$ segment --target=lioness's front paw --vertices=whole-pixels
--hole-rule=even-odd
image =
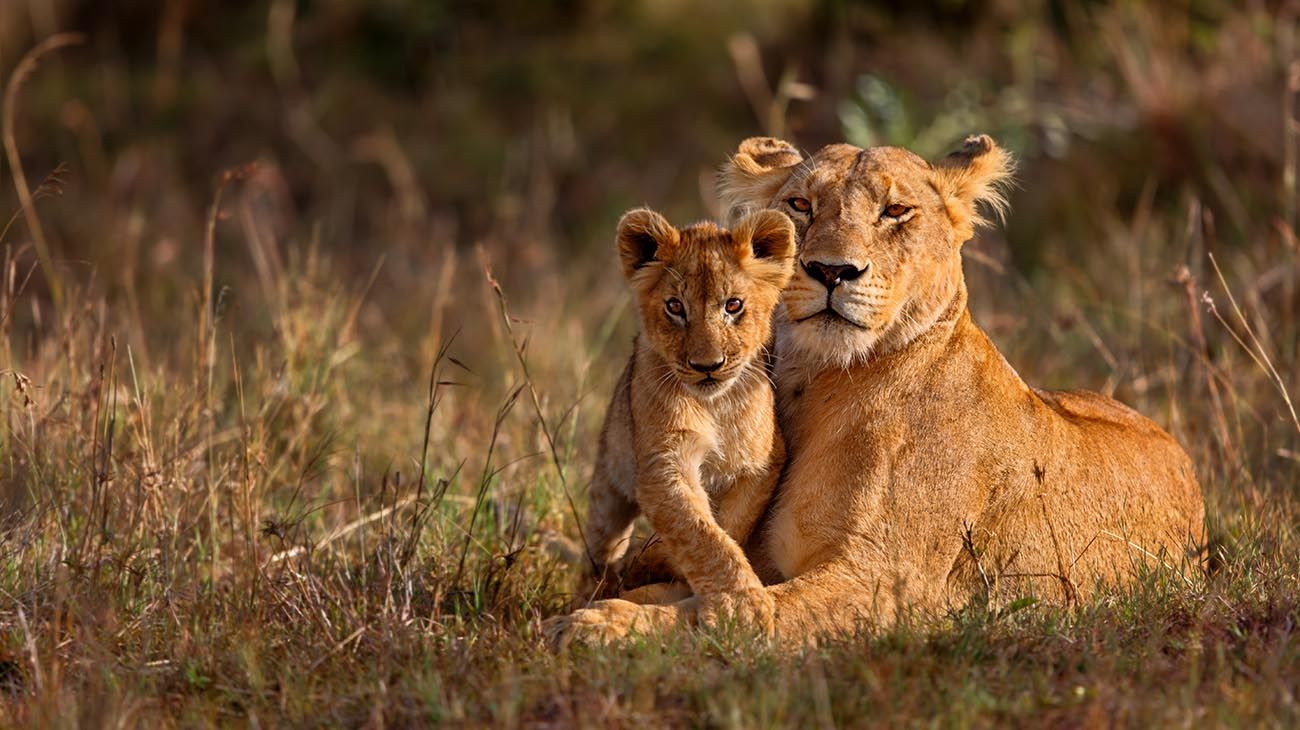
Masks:
[[[698,613],[699,623],[705,627],[716,628],[722,625],[731,624],[750,630],[756,630],[767,636],[772,636],[774,631],[775,601],[765,589],[757,588],[734,592],[720,593],[701,597]]]
[[[541,627],[548,644],[554,649],[562,649],[575,642],[582,644],[600,644],[609,643],[625,636],[635,629],[649,630],[651,623],[637,604],[618,599],[612,599],[594,602],[590,607],[575,611],[565,616],[554,617],[545,621]]]

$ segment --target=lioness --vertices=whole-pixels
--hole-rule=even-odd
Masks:
[[[623,215],[615,236],[623,270],[635,293],[640,325],[633,352],[616,386],[601,435],[586,528],[588,550],[598,575],[627,550],[634,518],[643,511],[658,536],[659,557],[705,602],[706,619],[723,609],[770,629],[772,603],[741,549],[769,501],[784,460],[783,440],[776,424],[773,389],[760,354],[770,340],[772,314],[793,272],[796,233],[790,219],[776,211],[758,211],[744,218],[730,232],[711,223],[697,223],[678,231],[658,213],[640,208]],[[640,589],[641,600],[654,600],[664,595],[665,585]],[[654,555],[642,554],[641,562],[656,562]]]
[[[934,165],[901,148],[830,145],[806,160],[790,143],[768,137],[745,140],[724,170],[724,199],[731,210],[776,209],[791,217],[799,233],[798,271],[785,291],[776,326],[778,410],[789,458],[755,556],[756,564],[771,561],[776,634],[786,642],[890,622],[907,606],[930,612],[961,605],[978,596],[1037,595],[1065,602],[1088,596],[1098,585],[1122,585],[1144,564],[1184,565],[1186,549],[1203,542],[1203,501],[1189,458],[1176,442],[1154,423],[1112,399],[1094,393],[1042,391],[1026,385],[970,317],[959,249],[983,221],[978,206],[1002,207],[1012,159],[987,136],[977,136]],[[569,616],[570,636],[607,638],[693,620],[696,605],[691,598],[671,605],[643,606],[611,599]]]

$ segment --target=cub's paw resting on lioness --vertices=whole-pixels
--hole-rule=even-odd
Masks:
[[[709,629],[735,629],[743,631],[752,631],[767,637],[773,636],[775,621],[775,602],[770,593],[764,588],[755,588],[732,593],[717,593],[699,597],[697,619],[700,626]]]

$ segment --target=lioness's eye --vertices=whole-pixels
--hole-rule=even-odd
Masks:
[[[730,298],[725,303],[724,308],[727,313],[733,315],[739,314],[743,309],[744,305],[743,301],[737,298]]]
[[[798,212],[805,213],[810,213],[812,206],[810,201],[805,198],[799,197],[791,197],[786,202],[791,208]]]
[[[913,209],[909,206],[899,203],[895,203],[886,207],[883,214],[884,217],[897,218],[901,218]]]
[[[685,311],[684,305],[679,299],[673,298],[669,298],[665,303],[665,310],[671,315],[679,317],[683,316]]]

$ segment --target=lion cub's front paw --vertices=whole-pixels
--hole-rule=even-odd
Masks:
[[[766,589],[759,588],[700,597],[699,624],[712,628],[730,624],[750,630],[755,630],[770,638],[774,633],[775,601]]]
[[[565,616],[554,617],[543,622],[542,630],[549,646],[555,650],[563,649],[575,642],[582,644],[605,644],[624,637],[636,629],[644,631],[650,628],[649,622],[645,621],[641,607],[634,603],[618,599],[596,601],[588,608],[575,611]]]

